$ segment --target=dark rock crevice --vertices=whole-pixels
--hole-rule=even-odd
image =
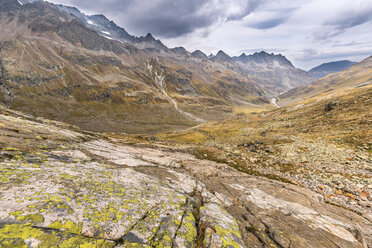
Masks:
[[[115,247],[116,245],[117,247],[118,243],[116,240],[106,239],[108,238],[103,238],[93,237],[81,234],[69,233],[69,235],[75,237],[79,237],[86,238],[98,241],[110,241],[115,243]],[[51,232],[63,233],[63,231],[62,230],[48,227],[32,226],[30,227],[41,230],[44,232],[48,233]]]
[[[128,229],[122,237],[116,241],[119,244],[124,244],[125,242],[126,241],[131,240],[131,232],[139,223],[143,221],[149,216],[150,212],[156,208],[156,207],[157,206],[153,207],[148,210],[142,215],[140,219],[139,219],[133,223],[133,225],[128,228]]]
[[[174,247],[174,244],[180,229],[182,227],[184,220],[187,211],[185,210],[182,215],[181,220],[179,226],[178,226],[176,231],[172,240],[172,248]],[[188,202],[188,200],[186,200],[186,205]]]
[[[205,236],[205,231],[206,227],[205,223],[201,222],[200,209],[204,204],[204,200],[201,192],[195,188],[193,194],[193,198],[195,199],[195,203],[193,208],[193,212],[192,213],[195,219],[195,224],[197,232],[196,243],[196,247],[203,247],[203,243]]]

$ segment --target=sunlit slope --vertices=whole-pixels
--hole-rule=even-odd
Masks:
[[[320,79],[309,85],[304,86],[293,89],[280,96],[280,104],[285,105],[298,101],[311,97],[316,98],[328,96],[334,94],[338,91],[342,91],[348,89],[362,86],[366,84],[371,84],[372,80],[372,56],[354,65],[348,69],[344,71],[332,74]]]

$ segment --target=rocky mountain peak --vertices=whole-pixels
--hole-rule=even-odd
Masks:
[[[215,60],[227,62],[231,62],[232,60],[232,58],[223,51],[221,50],[212,58]]]
[[[244,58],[248,56],[244,53],[243,53],[238,57],[240,58]]]
[[[57,5],[59,9],[64,11],[78,18],[85,26],[94,31],[106,37],[117,40],[127,42],[134,41],[135,37],[129,34],[125,29],[118,26],[112,21],[111,21],[105,16],[101,14],[95,15],[86,15],[79,10],[77,8],[63,5]]]
[[[145,37],[145,39],[150,40],[155,40],[152,34],[150,33],[148,33]]]
[[[235,60],[240,62],[243,63],[248,63],[267,64],[271,64],[276,61],[277,62],[281,65],[283,66],[294,67],[292,63],[284,56],[281,54],[268,53],[264,51],[260,51],[262,52],[254,52],[256,53],[249,55],[244,54],[246,53],[241,54],[239,57],[234,57]]]
[[[172,48],[171,51],[176,54],[178,55],[189,56],[190,54],[189,50],[188,52],[184,47],[174,47],[176,48]]]
[[[216,57],[226,56],[230,57],[222,50],[219,50],[217,54],[216,53]]]
[[[199,50],[194,51],[191,55],[192,57],[200,59],[208,59],[207,55],[201,51]]]

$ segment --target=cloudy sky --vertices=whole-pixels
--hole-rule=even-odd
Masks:
[[[183,46],[191,51],[199,49],[207,53],[215,53],[222,50],[232,56],[264,50],[268,52],[281,53],[286,56],[298,67],[308,69],[325,62],[347,59],[357,61],[372,55],[372,0],[107,0],[103,1],[95,0],[48,0],[52,2],[75,6],[87,14],[103,14],[125,28],[129,33],[139,36],[151,32],[155,37],[159,38],[169,47]]]

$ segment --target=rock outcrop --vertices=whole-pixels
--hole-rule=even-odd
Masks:
[[[371,222],[352,212],[324,203],[320,195],[296,186],[249,175],[238,171],[225,164],[199,159],[187,153],[187,147],[171,147],[150,145],[130,145],[123,140],[111,138],[93,133],[87,133],[66,124],[39,119],[3,109],[0,118],[0,143],[1,147],[0,178],[0,244],[4,247],[22,246],[35,247],[135,247],[367,247],[372,245]]]

